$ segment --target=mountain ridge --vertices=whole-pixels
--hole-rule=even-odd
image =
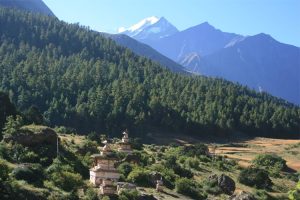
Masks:
[[[299,87],[300,77],[295,76],[295,74],[300,74],[300,58],[299,47],[278,42],[272,36],[265,33],[261,33],[251,36],[245,36],[233,33],[223,32],[206,22],[200,24],[175,33],[167,37],[151,40],[144,39],[139,41],[147,44],[162,54],[182,65],[190,72],[203,75],[224,78],[230,81],[237,82],[259,91],[263,88],[264,91],[272,94],[278,97],[283,98],[293,103],[300,105],[300,91]],[[247,51],[241,52],[236,46],[248,43],[252,43],[247,46]],[[279,80],[284,81],[283,88],[274,77],[278,77]],[[287,71],[282,71],[286,65]],[[277,89],[271,86],[278,85]],[[290,56],[285,52],[291,52]],[[254,74],[265,74],[264,76]],[[279,76],[281,73],[284,79]],[[231,50],[236,47],[235,51]],[[223,63],[227,63],[226,67]],[[267,51],[262,51],[263,48]]]

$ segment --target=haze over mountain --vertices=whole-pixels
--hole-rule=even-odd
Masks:
[[[0,0],[0,6],[15,8],[24,10],[31,11],[37,13],[44,14],[50,16],[55,16],[51,10],[48,7],[42,0]]]
[[[206,22],[185,30],[176,32],[171,35],[154,39],[152,37],[140,39],[134,35],[132,37],[151,46],[159,52],[182,65],[190,72],[216,77],[221,77],[231,81],[238,82],[260,91],[265,91],[294,103],[300,104],[300,49],[294,46],[281,43],[277,41],[270,36],[265,34],[260,34],[252,36],[243,36],[238,34],[223,32],[215,28],[207,22]],[[140,27],[139,32],[147,32],[148,29],[144,29]],[[157,28],[159,24],[154,23],[150,25]],[[125,35],[129,32],[123,32]]]

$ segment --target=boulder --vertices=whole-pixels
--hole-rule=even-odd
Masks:
[[[252,194],[242,191],[237,194],[232,195],[229,199],[230,200],[257,200]]]
[[[136,190],[136,185],[131,183],[125,182],[117,182],[117,190],[119,194],[122,190]]]
[[[9,141],[15,142],[21,144],[25,146],[34,146],[40,144],[56,144],[58,136],[54,130],[50,128],[45,126],[29,125],[30,126],[25,126],[21,128],[17,134],[13,135],[6,136],[2,139],[6,142],[11,142]]]
[[[225,194],[230,195],[231,195],[234,193],[236,186],[235,188],[235,183],[233,179],[228,176],[227,176],[224,174],[222,174],[222,175],[218,177],[218,185],[222,190]]]
[[[224,193],[228,195],[232,195],[234,193],[235,189],[235,183],[233,179],[228,176],[224,174],[222,174],[219,176],[215,174],[211,175],[210,175],[208,179],[210,183],[211,182],[215,182],[222,191]]]

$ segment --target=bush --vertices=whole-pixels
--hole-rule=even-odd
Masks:
[[[213,165],[214,163],[215,167],[221,171],[232,171],[237,165],[236,161],[227,159],[223,157],[219,157],[219,159],[215,161],[214,161]]]
[[[12,161],[18,163],[36,163],[40,161],[39,155],[32,151],[27,147],[22,146],[24,145],[18,144],[12,144],[14,145],[9,144],[7,145],[1,145],[4,151],[3,157],[10,161]],[[0,150],[1,152],[1,148]]]
[[[93,131],[94,132],[90,132],[87,136],[88,139],[92,141],[96,141],[99,145],[101,143],[100,136],[100,135]]]
[[[84,200],[98,200],[99,199],[97,193],[94,189],[91,188],[87,189],[87,190],[85,194]]]
[[[243,169],[240,173],[238,179],[240,183],[253,187],[256,187],[260,189],[267,189],[271,187],[272,186],[272,182],[271,179],[270,179],[267,171],[262,169],[250,167],[250,168]]]
[[[209,150],[207,145],[200,143],[197,144],[189,146],[186,146],[184,147],[182,152],[181,153],[187,156],[192,157],[196,156],[198,157],[202,155],[202,156],[204,155],[205,156],[209,155]]]
[[[206,195],[203,195],[201,190],[199,184],[198,184],[194,181],[190,179],[184,178],[179,178],[178,180],[177,178],[175,185],[176,183],[176,191],[181,194],[192,197],[192,198],[199,199],[205,199],[206,197]]]
[[[177,165],[174,166],[173,169],[175,173],[181,177],[190,178],[194,177],[193,176],[193,173],[189,170],[184,168],[177,164]]]
[[[223,192],[221,188],[218,185],[218,179],[209,179],[207,180],[206,180],[202,183],[204,191],[210,194],[217,195],[221,194]]]
[[[64,163],[61,158],[56,158],[55,160],[54,158],[52,165],[48,167],[46,171],[48,175],[49,178],[55,186],[61,188],[66,191],[76,190],[79,187],[83,184],[82,177],[80,174],[74,172],[74,169],[69,165]]]
[[[185,160],[185,164],[191,168],[198,170],[199,168],[200,163],[198,159],[196,158],[188,158]]]
[[[51,180],[55,185],[56,186],[66,191],[70,191],[75,190],[83,184],[81,175],[80,174],[67,171],[62,171],[60,172],[56,172],[52,174],[51,174],[50,178]]]
[[[265,154],[263,155],[259,155],[252,161],[253,165],[257,167],[261,167],[269,171],[271,175],[276,176],[278,176],[280,171],[281,171],[287,168],[286,161],[280,157],[276,155],[269,154]]]
[[[29,183],[40,186],[43,184],[44,177],[45,178],[42,166],[39,164],[25,164],[27,165],[23,165],[16,168],[12,171],[12,176],[13,176],[18,180],[24,180],[28,182]]]
[[[161,164],[155,164],[150,167],[150,170],[158,172],[162,175],[164,184],[167,188],[172,189],[176,188],[175,187],[175,183],[176,177],[178,177],[174,172],[174,170],[167,168]]]
[[[127,180],[138,185],[139,186],[146,187],[150,187],[151,185],[150,177],[149,172],[150,171],[147,171],[142,168],[134,168],[129,174],[127,178]]]
[[[198,157],[201,163],[202,162],[207,163],[211,162],[211,158],[207,156],[202,155],[198,156]]]
[[[165,159],[165,163],[164,163],[166,167],[174,170],[175,174],[179,175],[181,177],[191,178],[193,177],[193,173],[189,170],[182,167],[176,162],[177,158],[176,156],[172,155],[170,156]]]
[[[118,168],[119,172],[126,178],[132,170],[133,168],[131,164],[127,162],[123,162],[125,163],[120,164]]]
[[[56,127],[54,128],[55,132],[65,134],[71,134],[75,132],[76,132],[76,130],[72,128],[63,126],[58,126],[60,127]]]
[[[136,150],[142,150],[143,148],[143,143],[142,143],[140,138],[130,138],[130,143],[132,148]]]
[[[137,200],[139,196],[139,194],[137,190],[122,190],[119,195],[119,196],[118,200]]]
[[[9,168],[8,166],[4,161],[0,160],[0,181],[3,182],[7,180],[9,176]]]
[[[289,192],[289,199],[292,200],[300,200],[300,182],[299,180],[298,184],[297,184],[295,189],[290,191]]]

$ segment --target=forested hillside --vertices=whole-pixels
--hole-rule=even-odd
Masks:
[[[264,93],[260,94],[239,85],[219,79],[215,79],[198,76],[187,76],[173,73],[163,68],[150,60],[136,55],[129,50],[119,46],[112,40],[105,38],[98,33],[75,24],[67,24],[55,18],[0,8],[0,90],[6,92],[21,112],[35,104],[44,115],[47,122],[50,126],[62,125],[74,128],[81,132],[108,132],[114,134],[125,127],[137,133],[150,127],[157,127],[196,134],[228,133],[236,131],[259,135],[283,137],[299,136],[300,118],[300,108]]]
[[[28,11],[36,13],[38,13],[49,16],[55,16],[54,14],[43,1],[44,0],[0,0],[0,6],[14,8]]]

